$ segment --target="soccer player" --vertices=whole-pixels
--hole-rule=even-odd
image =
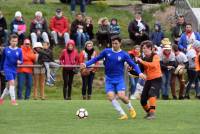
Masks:
[[[105,59],[104,63],[105,67],[105,73],[106,77],[105,84],[105,88],[108,99],[112,104],[114,107],[120,114],[121,115],[119,119],[124,120],[128,119],[128,117],[127,115],[121,107],[119,103],[116,99],[117,96],[124,104],[127,104],[131,118],[135,118],[136,117],[136,113],[130,101],[126,95],[125,94],[125,90],[126,90],[125,86],[124,75],[124,63],[126,62],[132,67],[133,67],[138,74],[141,78],[145,79],[145,77],[143,73],[142,74],[140,68],[136,65],[127,53],[120,48],[121,44],[121,39],[119,36],[115,35],[116,36],[111,37],[112,44],[112,48],[107,48],[102,51],[98,56],[86,62],[81,64],[81,69],[88,67],[101,59]]]
[[[0,98],[0,105],[3,104],[4,100],[3,99],[5,96],[10,94],[11,100],[11,104],[15,106],[19,104],[16,102],[15,95],[15,80],[17,72],[17,65],[22,64],[23,59],[22,56],[22,49],[17,47],[18,41],[18,36],[15,34],[11,34],[9,40],[9,46],[4,49],[3,51],[2,58],[0,66],[3,71],[5,75],[5,77],[8,83],[7,82],[7,87],[5,88],[3,93],[1,97]]]
[[[136,61],[143,66],[144,70],[144,72],[146,75],[146,81],[142,92],[141,99],[141,104],[146,112],[147,112],[147,115],[144,117],[147,119],[155,119],[156,100],[157,99],[156,97],[159,91],[160,88],[161,90],[162,78],[162,74],[160,64],[160,59],[158,55],[154,53],[154,46],[152,42],[148,40],[142,42],[141,45],[144,56],[144,58],[143,59],[139,58],[136,57]]]

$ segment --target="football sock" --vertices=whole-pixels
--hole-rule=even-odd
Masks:
[[[10,94],[11,100],[15,100],[15,86],[10,86],[9,90]]]
[[[129,102],[127,105],[128,109],[133,109],[133,107],[130,101]]]
[[[9,90],[6,88],[5,88],[1,96],[1,100],[2,99],[7,95],[9,95]]]
[[[147,104],[143,106],[143,109],[148,113],[150,110],[150,106]]]
[[[112,104],[117,111],[122,115],[125,115],[125,113],[123,109],[121,107],[119,102],[115,99],[113,101],[112,99]]]
[[[155,112],[156,104],[156,97],[150,97],[149,100],[150,108],[150,112]]]

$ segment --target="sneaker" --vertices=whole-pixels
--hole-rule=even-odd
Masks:
[[[185,99],[190,99],[190,96],[189,95],[185,95],[184,98]]]
[[[128,118],[129,117],[125,114],[126,115],[123,115],[117,119],[121,120],[127,120]]]
[[[0,105],[3,105],[4,104],[4,100],[2,99],[0,99]]]
[[[144,119],[148,119],[146,118],[150,115],[149,112],[145,115],[147,116],[144,116]]]
[[[50,87],[55,85],[49,82],[46,82],[46,85],[50,86]]]
[[[173,100],[177,100],[177,96],[173,96]]]
[[[132,107],[129,111],[131,118],[134,118],[132,119],[136,118],[136,113],[134,109]]]
[[[132,95],[131,94],[130,99],[133,100],[137,99],[135,95]]]
[[[148,120],[152,120],[156,118],[155,115],[155,113],[154,112],[150,112],[148,116],[145,118]]]
[[[12,100],[11,103],[11,105],[16,106],[19,104],[15,101],[17,100]]]

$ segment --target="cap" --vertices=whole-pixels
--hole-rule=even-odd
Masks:
[[[170,45],[164,45],[163,48],[163,50],[171,50],[172,49]]]
[[[18,11],[15,13],[15,17],[22,17],[22,13],[19,11]]]
[[[62,10],[59,8],[57,8],[56,11],[56,13],[60,13]]]
[[[33,48],[43,48],[42,43],[40,42],[36,42],[33,44]]]
[[[164,38],[161,42],[161,43],[163,46],[167,45],[171,45],[171,43],[169,39],[170,38]]]

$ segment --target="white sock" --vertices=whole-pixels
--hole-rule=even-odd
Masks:
[[[9,95],[9,90],[6,88],[5,88],[1,96],[1,100],[2,99],[7,95]]]
[[[11,100],[15,100],[15,86],[10,86],[9,89]]]
[[[115,98],[113,101],[112,99],[112,104],[114,107],[121,115],[125,115],[125,113],[123,109],[121,107],[119,103]]]
[[[133,107],[130,101],[129,102],[127,105],[128,109],[133,109]]]

